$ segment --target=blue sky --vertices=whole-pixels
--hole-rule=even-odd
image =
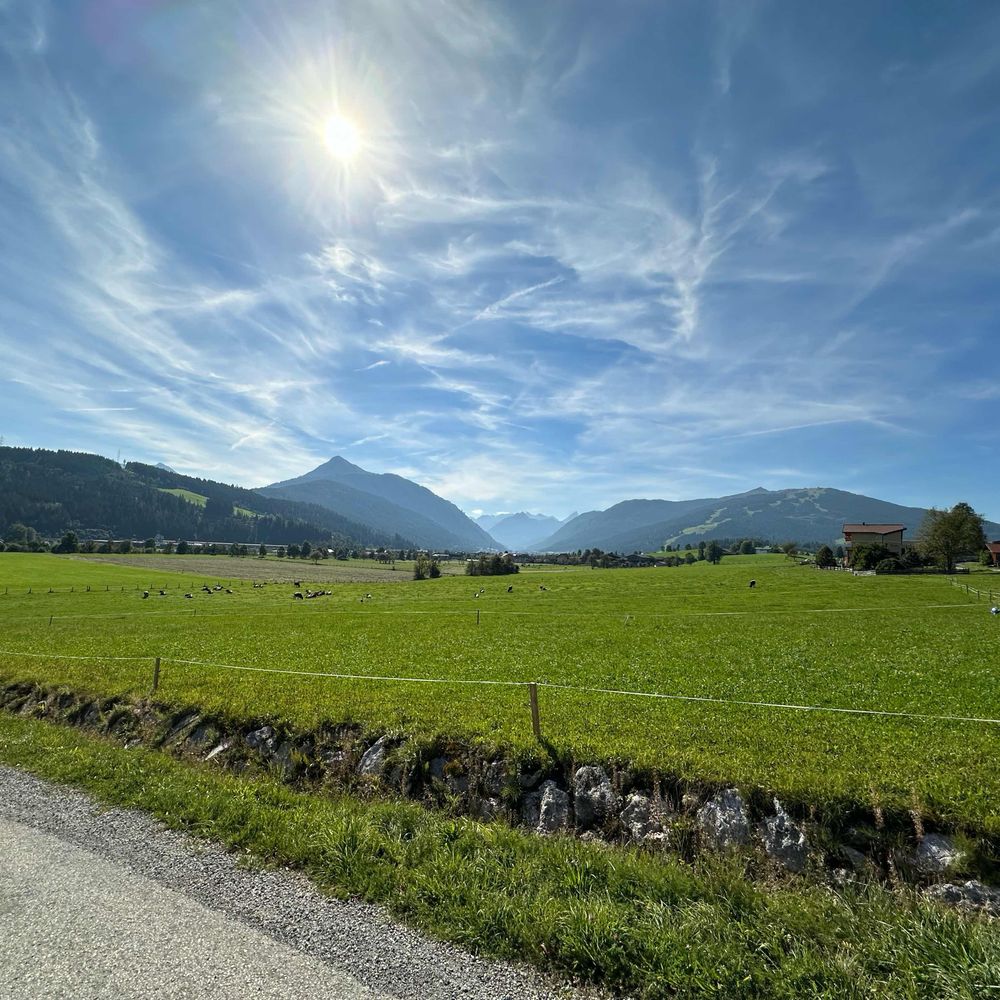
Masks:
[[[560,515],[637,496],[675,498],[729,494],[755,487],[830,485],[910,504],[948,506],[961,499],[1000,520],[998,331],[1000,306],[1000,7],[995,3],[602,2],[478,3],[471,0],[364,0],[360,2],[100,0],[0,0],[0,432],[7,444],[71,448],[172,465],[181,472],[253,485],[297,475],[337,453],[369,469],[409,475],[469,510],[540,510]],[[345,161],[326,148],[323,126],[337,114],[356,124],[361,149]]]

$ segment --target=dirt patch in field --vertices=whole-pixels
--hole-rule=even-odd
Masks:
[[[72,557],[82,561],[103,563],[145,569],[158,573],[166,572],[213,578],[220,580],[253,580],[265,582],[290,583],[296,580],[337,583],[392,583],[412,580],[412,563],[397,563],[395,570],[375,562],[353,560],[345,562],[328,558],[315,564],[310,561],[269,559],[262,560],[254,557],[207,556],[187,555],[182,556],[131,554],[89,554]]]

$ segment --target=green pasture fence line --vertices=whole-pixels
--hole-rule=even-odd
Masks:
[[[993,605],[1000,594],[996,594],[991,590],[987,591],[983,591],[971,586],[967,583],[960,583],[957,578],[951,577],[950,581],[952,585],[964,590],[966,594],[974,594],[979,598],[986,597],[990,604]]]
[[[158,690],[162,664],[191,665],[223,670],[314,678],[377,682],[527,688],[533,732],[540,739],[540,725],[537,692],[539,688],[557,691],[625,697],[633,697],[678,702],[873,717],[905,719],[919,721],[995,725],[1000,725],[999,718],[978,717],[831,706],[808,705],[726,698],[560,684],[555,682],[356,674],[297,670],[284,668],[236,665],[170,657],[150,656],[103,657],[99,654],[71,655],[26,652],[0,649],[0,655],[22,656],[45,659],[102,660],[152,662],[152,692]]]

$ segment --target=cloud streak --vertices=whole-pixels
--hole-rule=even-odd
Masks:
[[[870,491],[931,488],[928,468],[946,468],[957,490],[974,500],[989,489],[952,457],[971,406],[981,422],[995,416],[996,396],[977,374],[992,345],[998,294],[989,263],[1000,216],[987,165],[1000,154],[991,92],[1000,21],[970,8],[938,32],[930,60],[898,39],[887,62],[881,13],[863,44],[852,42],[850,11],[835,12],[820,46],[808,11],[726,2],[635,9],[501,8],[471,0],[321,4],[130,8],[111,35],[39,1],[0,2],[0,231],[12,249],[0,259],[0,348],[12,380],[5,426],[19,441],[127,453],[198,474],[253,484],[299,473],[338,451],[375,470],[407,471],[463,504],[570,511],[585,493],[596,506],[636,493],[665,496],[758,485],[764,470],[836,475],[841,467]],[[335,110],[357,118],[365,147],[353,164],[332,161],[321,143],[323,117]]]

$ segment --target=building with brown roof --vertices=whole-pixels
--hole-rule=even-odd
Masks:
[[[992,559],[992,563],[994,567],[1000,567],[1000,541],[992,541],[987,543],[987,547]]]
[[[902,555],[905,547],[903,536],[905,524],[871,524],[863,522],[861,523],[847,523],[843,525],[844,542],[847,564],[852,563],[852,551],[860,546],[880,545],[896,556]]]

